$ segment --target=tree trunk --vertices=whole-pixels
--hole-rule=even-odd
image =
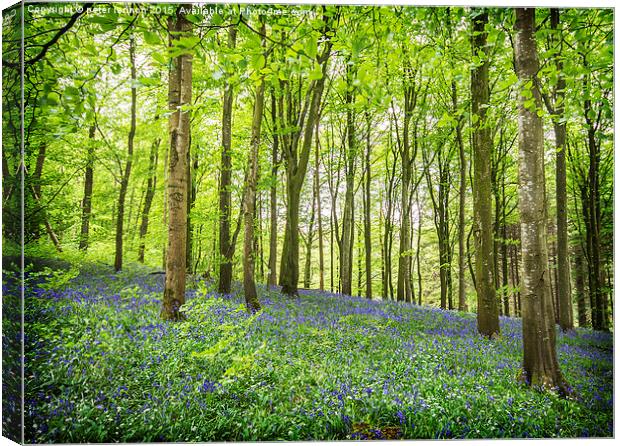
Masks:
[[[232,174],[231,151],[232,118],[233,110],[233,87],[228,79],[225,88],[223,102],[222,127],[221,170],[220,176],[219,195],[219,229],[220,258],[218,291],[223,294],[231,293],[232,273],[232,259],[234,252],[234,247],[231,241],[230,227],[231,219],[231,178]],[[232,26],[228,29],[228,47],[231,49],[235,48],[237,31],[236,27]]]
[[[411,257],[409,251],[411,245],[410,236],[411,231],[410,224],[410,195],[412,162],[410,152],[410,127],[411,115],[415,102],[415,88],[412,86],[405,86],[404,113],[402,140],[402,146],[400,149],[401,167],[402,171],[401,182],[401,219],[399,243],[398,271],[397,286],[397,301],[408,301],[407,290],[408,276],[410,269]],[[410,76],[411,68],[406,67],[404,76],[409,82]]]
[[[502,207],[502,229],[501,250],[502,272],[502,293],[504,301],[504,316],[510,316],[510,296],[508,288],[508,252],[507,239],[506,214],[506,205],[505,182],[505,170],[504,168],[501,183]]]
[[[150,210],[156,189],[158,153],[161,140],[162,139],[158,138],[152,143],[149,159],[149,176],[147,180],[147,187],[142,214],[139,234],[140,242],[138,256],[138,260],[140,263],[144,263],[145,246],[145,238],[148,232],[149,216]]]
[[[174,58],[169,75],[169,123],[170,145],[168,173],[168,246],[166,252],[166,269],[164,293],[161,314],[162,319],[176,321],[183,319],[183,314],[179,311],[185,300],[186,255],[188,183],[187,169],[190,129],[190,113],[186,108],[191,104],[192,90],[192,55],[185,53]],[[191,35],[192,26],[185,16],[183,9],[191,9],[190,5],[180,5],[176,12],[176,19],[170,16],[168,23],[171,48],[173,41]]]
[[[114,267],[116,272],[122,270],[123,256],[123,230],[125,203],[125,199],[128,187],[132,164],[133,151],[136,128],[136,106],[137,92],[136,81],[135,40],[131,35],[129,43],[129,50],[131,81],[131,95],[130,130],[128,135],[127,158],[124,171],[122,176],[118,202],[118,209],[116,226],[115,257]]]
[[[557,297],[559,309],[559,323],[562,330],[566,331],[573,328],[573,324],[570,282],[570,267],[568,249],[567,206],[566,175],[566,124],[563,120],[564,112],[564,103],[566,83],[563,72],[563,63],[561,55],[563,43],[561,30],[559,29],[560,19],[560,11],[556,8],[550,8],[550,14],[551,28],[553,32],[553,42],[558,46],[554,55],[554,61],[557,72],[557,83],[553,89],[554,105],[547,98],[545,102],[549,112],[552,116],[554,129],[556,153],[556,208],[557,218],[556,222],[557,228]]]
[[[489,101],[489,89],[488,76],[489,72],[488,51],[486,43],[487,37],[485,26],[488,22],[488,15],[486,11],[480,11],[473,21],[473,27],[472,50],[473,54],[484,53],[485,60],[472,71],[471,87],[472,91],[473,149],[474,157],[474,233],[476,244],[476,262],[477,322],[479,334],[489,337],[498,336],[500,331],[498,311],[493,276],[494,252],[492,226],[493,227],[491,188],[491,175],[490,168],[492,158],[491,154],[493,146],[486,118]]]
[[[270,227],[268,271],[267,287],[275,287],[277,284],[276,270],[277,266],[277,232],[278,228],[277,221],[277,196],[278,158],[279,142],[278,127],[276,109],[276,102],[275,95],[272,90],[271,95],[271,116],[273,128],[272,162],[271,169],[272,181],[270,189]]]
[[[352,82],[355,74],[351,68],[347,65],[347,92],[345,96],[346,110],[346,122],[347,146],[345,160],[345,200],[342,220],[342,224],[340,260],[340,267],[342,286],[342,293],[346,295],[352,295],[352,250],[354,239],[353,201],[355,173],[355,162],[357,155],[357,148],[355,116],[353,109],[355,98],[354,89]]]
[[[459,258],[458,265],[458,307],[459,311],[467,311],[466,292],[466,284],[465,277],[466,273],[465,234],[465,230],[466,178],[468,169],[462,133],[462,120],[460,116],[455,129],[459,156],[460,167],[459,180],[459,200],[458,235],[458,254]],[[457,88],[456,83],[453,79],[452,84],[452,91],[453,109],[456,114],[458,109],[457,104]]]
[[[515,28],[517,32],[515,44],[515,66],[521,89],[519,97],[519,208],[521,219],[521,233],[523,268],[523,344],[524,348],[523,377],[526,383],[532,386],[548,389],[557,389],[562,394],[569,393],[569,388],[562,375],[557,359],[555,341],[555,328],[552,303],[547,284],[551,279],[548,268],[547,251],[543,127],[542,118],[537,114],[542,105],[540,93],[534,86],[538,68],[538,58],[534,34],[535,30],[535,10],[517,8]]]
[[[579,328],[588,326],[586,303],[584,273],[584,259],[582,247],[576,246],[574,256],[575,288],[577,305],[578,321]]]
[[[300,153],[296,156],[292,153],[285,151],[287,179],[287,219],[285,231],[285,239],[282,256],[282,264],[280,281],[283,293],[291,296],[298,295],[299,265],[299,213],[300,195],[304,180],[311,148],[315,123],[317,122],[327,73],[327,67],[331,49],[331,41],[326,36],[327,42],[325,48],[321,56],[317,57],[322,68],[322,78],[314,80],[311,89],[311,98],[303,131],[303,142]],[[328,31],[326,22],[324,34]],[[297,155],[297,150],[295,146],[295,155]]]
[[[367,122],[366,137],[365,172],[364,209],[364,237],[365,259],[366,294],[367,299],[372,299],[372,285],[371,258],[372,252],[370,204],[371,197],[370,193],[371,187],[371,143],[370,139],[371,133],[371,125],[372,125],[370,116],[367,112],[366,117]]]
[[[422,219],[422,213],[418,211],[418,222],[416,240],[416,267],[417,273],[418,293],[418,305],[422,306],[422,278],[420,258],[421,246]],[[417,209],[420,210],[419,199],[419,195],[416,189],[416,201]]]
[[[310,219],[307,238],[306,241],[306,250],[304,272],[304,288],[310,288],[311,274],[311,265],[312,247],[314,235],[315,208],[316,204],[316,188],[312,187],[312,203]]]
[[[94,142],[96,127],[93,123],[89,129],[89,140],[87,148],[87,161],[85,169],[84,182],[84,192],[82,202],[82,212],[80,236],[79,249],[85,251],[87,251],[89,243],[89,235],[90,219],[92,211],[93,174],[93,169],[95,145]]]
[[[320,146],[318,121],[317,119],[315,135],[316,140],[315,155],[314,187],[316,196],[317,214],[318,232],[319,254],[319,289],[324,291],[324,257],[323,234],[320,191],[319,178],[319,150]]]
[[[247,178],[243,200],[244,230],[244,257],[243,262],[244,292],[247,311],[252,314],[260,310],[260,304],[258,299],[254,277],[255,268],[254,231],[254,220],[256,197],[256,191],[258,179],[258,165],[261,127],[264,104],[264,93],[265,83],[263,76],[257,88],[253,114],[251,141],[251,150],[250,157],[248,161]],[[260,33],[265,34],[265,26],[263,22]]]

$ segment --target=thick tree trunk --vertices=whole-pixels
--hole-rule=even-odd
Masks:
[[[500,331],[498,311],[493,277],[494,257],[493,235],[492,230],[493,224],[491,190],[491,174],[490,169],[492,157],[491,152],[493,147],[490,133],[487,124],[487,109],[489,102],[489,89],[488,76],[489,72],[488,51],[486,44],[487,34],[484,27],[488,22],[488,15],[486,11],[480,11],[473,21],[473,27],[472,50],[474,54],[483,53],[485,60],[472,71],[471,87],[472,91],[473,136],[474,170],[474,234],[476,242],[476,263],[477,319],[478,330],[480,334],[489,337],[498,336]]]
[[[257,88],[253,114],[251,142],[251,153],[248,161],[247,178],[243,200],[244,230],[244,239],[243,280],[246,305],[248,313],[254,313],[260,309],[260,304],[258,299],[254,277],[255,270],[254,227],[254,221],[256,198],[256,191],[258,179],[258,167],[261,127],[264,104],[264,91],[265,85],[264,78],[262,78],[260,84]],[[265,33],[265,26],[263,22],[260,32]]]
[[[166,269],[164,293],[161,314],[162,319],[175,321],[183,319],[183,314],[179,311],[185,300],[186,255],[188,183],[187,169],[190,129],[190,113],[186,108],[191,104],[192,90],[192,54],[184,54],[174,58],[169,74],[169,123],[170,145],[168,173],[168,246],[166,252]],[[191,35],[192,26],[185,16],[182,8],[191,9],[190,5],[180,5],[177,9],[176,16],[168,19],[171,46],[175,40]]]
[[[116,226],[115,257],[114,267],[117,272],[122,269],[123,257],[123,227],[125,212],[125,200],[128,187],[132,164],[134,141],[136,129],[136,108],[137,92],[136,81],[135,40],[131,35],[129,46],[130,69],[131,75],[131,100],[130,123],[130,130],[128,136],[127,153],[127,157],[125,166],[121,181],[118,203],[118,209]]]
[[[231,181],[232,173],[231,150],[232,117],[233,111],[233,86],[228,80],[225,87],[223,102],[222,129],[221,166],[219,190],[219,209],[220,213],[219,218],[219,236],[220,256],[218,290],[220,293],[227,294],[231,292],[232,272],[233,268],[232,259],[234,252],[234,247],[231,241],[231,232],[230,228],[231,220]],[[228,30],[228,47],[232,49],[236,47],[236,37],[237,31],[236,27],[232,26]]]
[[[157,180],[157,167],[159,146],[162,139],[158,138],[152,143],[149,159],[149,176],[147,180],[147,188],[144,201],[144,205],[142,213],[139,234],[140,242],[138,254],[138,260],[140,263],[144,263],[145,246],[145,240],[148,230],[150,208],[155,195]]]
[[[547,389],[557,389],[562,394],[569,393],[569,388],[562,375],[557,358],[555,342],[555,326],[553,318],[553,308],[547,285],[551,279],[548,268],[547,253],[543,128],[542,118],[537,114],[542,105],[540,93],[535,86],[535,80],[538,70],[538,58],[534,34],[535,30],[535,9],[516,8],[516,17],[515,66],[521,89],[519,98],[519,208],[521,219],[521,234],[523,266],[523,344],[524,348],[523,371],[523,379],[530,385]]]
[[[82,202],[82,212],[80,236],[79,249],[85,251],[87,251],[89,243],[89,237],[90,219],[92,211],[93,176],[93,169],[95,145],[94,141],[95,135],[96,127],[93,123],[89,129],[89,140],[87,148],[87,158],[84,177],[84,192]]]

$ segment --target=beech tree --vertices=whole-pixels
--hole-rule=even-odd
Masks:
[[[495,290],[493,272],[493,228],[491,184],[491,175],[490,171],[492,142],[486,116],[489,98],[488,71],[489,73],[488,50],[486,43],[487,32],[485,28],[488,22],[488,12],[481,9],[473,19],[472,53],[477,54],[482,54],[484,58],[472,72],[471,84],[472,92],[472,116],[473,136],[472,141],[474,177],[473,181],[474,203],[474,234],[476,242],[476,286],[478,306],[477,312],[478,330],[482,335],[489,337],[498,336],[500,331],[498,311]]]
[[[167,186],[168,210],[168,246],[166,252],[166,274],[161,316],[165,320],[179,320],[183,318],[180,308],[185,302],[186,270],[187,207],[188,193],[187,165],[189,145],[189,133],[190,111],[186,108],[191,104],[192,92],[192,53],[181,48],[180,54],[173,58],[169,74],[169,128],[170,148],[168,162],[168,182]],[[188,5],[181,5],[177,8],[176,16],[168,18],[168,28],[171,48],[178,48],[179,41],[192,35],[192,25],[186,16],[185,9],[192,8]]]
[[[516,8],[515,29],[515,67],[520,86],[519,99],[519,202],[523,268],[522,280],[523,344],[523,379],[530,385],[551,389],[556,388],[561,393],[568,393],[569,389],[561,372],[557,358],[555,340],[555,326],[552,303],[548,285],[551,279],[547,259],[547,244],[543,133],[543,123],[538,111],[543,107],[540,93],[536,85],[536,77],[539,67],[535,36],[535,9]]]

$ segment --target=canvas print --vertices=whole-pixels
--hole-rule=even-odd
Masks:
[[[218,3],[26,2],[2,10],[2,435],[18,443],[293,441],[614,437],[613,365],[614,11],[610,8],[375,5]]]

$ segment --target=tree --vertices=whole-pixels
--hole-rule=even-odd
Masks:
[[[230,230],[231,214],[231,176],[232,172],[231,153],[232,118],[233,110],[234,88],[230,79],[228,79],[225,86],[223,101],[222,118],[221,168],[219,190],[219,244],[220,254],[219,273],[218,292],[226,294],[230,293],[233,269],[232,258],[234,254],[235,244],[231,240]],[[237,26],[229,26],[228,31],[228,48],[232,50],[236,45]]]
[[[180,308],[185,301],[186,255],[188,182],[186,165],[188,158],[190,127],[190,113],[187,107],[191,104],[192,90],[192,52],[177,49],[179,42],[191,35],[192,25],[183,11],[192,8],[188,5],[181,5],[177,8],[176,17],[168,17],[168,27],[170,38],[170,47],[180,53],[173,59],[169,74],[169,126],[170,146],[168,172],[168,246],[166,252],[166,273],[161,315],[162,319],[177,321],[183,318]]]
[[[560,10],[553,7],[550,11],[550,19],[553,36],[553,41],[555,45],[553,58],[556,72],[557,80],[552,92],[552,98],[545,94],[542,96],[548,111],[552,116],[556,151],[556,197],[557,255],[558,286],[557,290],[560,326],[564,332],[573,328],[572,304],[570,282],[570,267],[568,249],[567,201],[566,170],[566,119],[564,115],[566,82],[564,77],[562,55],[563,38],[560,26]]]
[[[319,115],[319,111],[327,74],[327,68],[332,45],[331,40],[328,36],[330,19],[326,14],[327,10],[324,6],[323,26],[322,33],[324,44],[323,50],[316,57],[316,63],[319,69],[318,78],[312,80],[308,89],[303,113],[299,117],[299,124],[303,124],[303,143],[299,152],[297,144],[301,134],[293,135],[291,143],[283,147],[283,152],[286,170],[287,215],[281,264],[280,282],[282,286],[282,292],[288,295],[298,295],[297,289],[299,277],[299,219],[300,195],[307,168],[312,142],[314,126]]]
[[[536,76],[539,68],[535,36],[535,9],[516,8],[515,67],[520,87],[519,106],[519,207],[521,218],[521,232],[523,267],[522,287],[523,313],[523,378],[528,385],[550,389],[557,388],[562,395],[570,392],[560,369],[556,353],[553,308],[548,286],[551,279],[548,268],[547,253],[543,128],[542,120],[538,113],[542,106],[541,94],[536,87]]]
[[[259,151],[261,139],[261,127],[264,104],[265,81],[264,76],[260,76],[259,84],[257,88],[253,113],[251,143],[251,152],[248,162],[247,175],[243,200],[244,238],[243,283],[246,305],[248,313],[254,313],[260,310],[260,304],[258,299],[254,277],[255,271],[255,257],[256,253],[254,247],[255,241],[254,236],[254,222],[256,203],[256,190],[258,179],[258,165]],[[265,35],[265,26],[263,22],[261,29],[261,34]]]
[[[136,72],[135,49],[135,40],[134,36],[130,36],[129,45],[129,53],[131,77],[130,78],[131,100],[130,123],[130,128],[127,140],[127,156],[124,169],[122,172],[118,203],[116,230],[115,259],[114,266],[116,273],[122,269],[123,259],[123,230],[125,214],[125,200],[128,188],[132,165],[132,161],[134,148],[134,141],[136,129],[137,84],[136,86],[137,75]]]
[[[490,170],[491,162],[492,141],[487,120],[487,109],[489,102],[489,86],[488,75],[489,69],[486,26],[488,22],[488,13],[483,10],[477,11],[473,21],[472,53],[478,55],[482,54],[484,58],[472,71],[471,83],[472,105],[472,124],[473,134],[472,143],[474,176],[473,181],[474,203],[474,233],[476,244],[475,256],[476,262],[477,322],[479,334],[492,338],[500,334],[498,310],[496,299],[493,273],[494,257],[491,188],[491,174]]]
[[[96,128],[93,123],[89,128],[89,141],[87,149],[87,161],[85,169],[84,182],[84,192],[82,202],[82,214],[80,236],[79,249],[86,251],[88,248],[88,244],[90,220],[92,209],[93,177],[94,149],[95,151],[94,141]]]
[[[139,234],[140,242],[138,254],[138,261],[144,264],[145,244],[145,238],[148,231],[149,215],[156,189],[157,179],[156,168],[157,170],[158,154],[159,146],[161,142],[161,138],[156,138],[152,144],[149,159],[149,175],[147,181],[147,187],[144,200],[144,204],[141,217],[141,221]]]
[[[276,100],[275,95],[272,90],[271,95],[271,121],[273,128],[273,139],[272,146],[271,169],[270,206],[270,229],[269,246],[268,271],[267,287],[275,287],[277,283],[276,271],[277,253],[277,235],[278,226],[277,221],[278,217],[277,210],[277,187],[279,143],[280,137],[278,133],[277,121]]]

